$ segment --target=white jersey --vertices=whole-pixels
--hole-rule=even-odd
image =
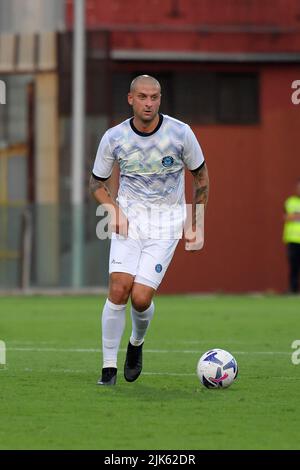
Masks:
[[[105,179],[110,177],[115,161],[120,165],[120,182],[118,194],[118,203],[129,219],[129,232],[142,234],[148,238],[175,238],[180,238],[185,217],[185,199],[184,170],[185,166],[192,171],[204,165],[204,157],[200,146],[191,128],[186,124],[167,115],[160,115],[160,120],[155,130],[150,133],[141,133],[133,126],[133,118],[126,120],[120,124],[106,131],[100,142],[93,169],[93,174],[96,178]]]

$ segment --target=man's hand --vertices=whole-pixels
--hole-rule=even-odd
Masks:
[[[111,231],[126,237],[128,236],[128,220],[120,208],[117,204],[113,199],[104,181],[96,179],[92,174],[90,181],[90,191],[96,201],[104,207],[108,211],[110,219],[110,227]]]
[[[204,236],[203,231],[200,227],[192,226],[194,227],[189,227],[184,230],[185,250],[193,252],[198,251],[202,249],[204,244]]]
[[[119,206],[113,206],[109,209],[110,219],[110,223],[111,231],[123,236],[127,237],[128,235],[129,223],[127,218],[122,211]]]
[[[192,172],[194,180],[194,192],[192,208],[191,212],[188,210],[187,218],[184,230],[185,248],[186,251],[196,251],[201,250],[204,244],[204,210],[208,200],[209,183],[208,171],[205,162],[200,168],[193,171]]]

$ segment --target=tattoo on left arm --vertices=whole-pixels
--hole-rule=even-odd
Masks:
[[[204,164],[203,167],[198,170],[192,171],[192,172],[194,179],[194,190],[193,205],[200,204],[204,204],[205,207],[207,205],[209,190],[209,181],[208,172],[206,164]]]

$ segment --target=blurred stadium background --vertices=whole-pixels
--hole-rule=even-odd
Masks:
[[[284,199],[290,195],[300,174],[299,146],[300,106],[292,103],[292,83],[300,78],[300,2],[291,0],[0,0],[0,296],[0,449],[299,449],[299,354],[297,333],[300,329],[299,296],[247,295],[243,293],[281,293],[287,290],[287,261],[282,239]],[[207,239],[201,253],[188,254],[181,243],[159,292],[169,294],[156,297],[157,315],[147,335],[143,375],[138,382],[130,386],[120,374],[114,391],[96,387],[101,358],[99,316],[107,288],[109,243],[96,238],[96,204],[88,193],[88,183],[98,143],[106,129],[131,115],[126,96],[131,78],[144,72],[159,78],[163,88],[162,111],[190,124],[202,145],[210,171],[211,191],[205,222]],[[195,373],[197,361],[205,351],[216,346],[233,352],[239,364],[239,378],[233,386],[219,393],[201,387]],[[131,326],[128,320],[117,363],[122,367]],[[118,174],[116,168],[109,183],[115,195],[117,188]],[[16,296],[20,293],[75,295]],[[187,185],[188,200],[191,200],[191,185]],[[197,295],[212,292],[225,295]]]
[[[295,179],[300,174],[299,150],[300,108],[292,103],[292,82],[300,78],[300,3],[296,0],[124,0],[0,0],[0,79],[6,88],[5,104],[0,104],[0,287],[2,291],[58,288],[75,290],[107,287],[108,243],[96,239],[96,206],[87,191],[89,177],[99,140],[107,128],[128,117],[130,112],[126,99],[129,83],[136,74],[147,73],[159,78],[163,90],[162,111],[189,123],[198,137],[206,157],[211,177],[211,194],[206,219],[206,239],[204,251],[188,258],[181,245],[159,292],[168,293],[207,292],[283,292],[287,287],[287,270],[284,247],[282,243],[283,203],[294,187]],[[118,174],[114,172],[110,188],[116,192]]]

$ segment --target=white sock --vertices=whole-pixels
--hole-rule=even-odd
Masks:
[[[102,318],[102,338],[103,360],[103,367],[117,367],[117,356],[120,343],[124,331],[125,325],[125,315],[126,305],[118,305],[114,304],[107,299],[103,309]]]
[[[135,346],[139,346],[143,343],[146,332],[154,313],[154,304],[152,301],[151,304],[144,312],[139,312],[132,307],[131,306],[132,328],[132,333],[130,339],[130,343]]]

